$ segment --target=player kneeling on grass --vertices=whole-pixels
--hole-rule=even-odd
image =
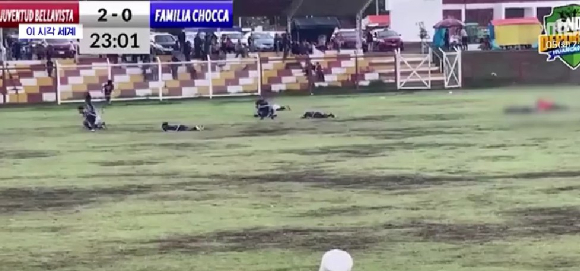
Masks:
[[[304,113],[304,115],[300,118],[305,119],[322,119],[331,118],[335,118],[335,115],[331,113],[327,113],[316,111],[308,111]]]
[[[99,130],[107,128],[106,127],[105,121],[104,123],[101,118],[92,105],[93,104],[86,104],[88,105],[78,107],[79,114],[83,116],[83,126],[87,129],[91,131]]]
[[[188,126],[179,124],[175,125],[171,125],[167,122],[163,122],[161,126],[162,130],[165,132],[169,132],[174,131],[172,132],[192,131],[202,131],[204,130],[204,126],[199,125],[193,126]]]
[[[261,97],[255,102],[255,106],[257,111],[255,115],[253,116],[258,117],[262,120],[267,117],[273,119],[276,117],[275,111],[273,107],[262,97]]]

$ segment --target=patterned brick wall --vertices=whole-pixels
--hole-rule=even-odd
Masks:
[[[71,60],[58,60],[58,76],[54,74],[50,78],[42,61],[12,62],[7,63],[2,82],[2,93],[0,103],[27,103],[56,102],[58,96],[63,102],[82,100],[85,93],[89,92],[95,97],[102,98],[101,87],[110,78],[115,84],[114,97],[127,99],[146,98],[158,99],[160,88],[164,99],[209,96],[212,88],[214,96],[254,94],[259,92],[307,91],[312,87],[304,71],[307,64],[320,64],[324,73],[324,81],[312,80],[312,86],[317,87],[335,86],[348,87],[356,85],[366,86],[375,80],[393,84],[396,80],[396,63],[394,55],[356,55],[352,52],[331,52],[326,54],[306,57],[290,57],[286,59],[272,54],[264,54],[257,58],[212,60],[210,65],[206,62],[184,63],[173,64],[163,62],[160,67],[158,63],[142,64],[108,64],[106,59],[95,58],[91,59],[80,59],[78,65]],[[407,77],[425,57],[424,55],[407,55],[403,58],[410,64],[401,66],[401,77]],[[442,81],[443,77],[436,66],[431,66],[432,80]],[[423,77],[430,71],[426,64],[417,72]],[[410,81],[420,81],[420,78],[410,78]],[[159,66],[162,72],[159,77]],[[58,85],[60,92],[56,91]]]

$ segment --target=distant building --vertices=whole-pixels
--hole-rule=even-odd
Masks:
[[[531,17],[537,17],[541,22],[544,16],[549,15],[552,7],[580,3],[577,1],[555,0],[443,0],[443,18],[451,17],[465,21],[467,23],[478,23],[481,25],[487,25],[491,20],[496,19]]]

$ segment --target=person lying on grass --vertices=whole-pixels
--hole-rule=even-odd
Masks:
[[[305,119],[322,119],[331,118],[335,118],[335,115],[331,113],[326,113],[318,111],[308,111],[304,113],[304,115],[300,118]]]
[[[282,111],[291,110],[290,106],[282,106],[277,104],[273,104],[271,105],[262,97],[260,97],[255,103],[256,112],[253,117],[258,117],[261,119],[268,117],[272,119],[276,118],[277,117],[276,112]]]
[[[182,124],[171,125],[167,122],[163,122],[161,126],[161,127],[164,132],[168,132],[173,131],[173,132],[192,131],[202,131],[204,130],[204,126],[199,125],[193,126],[189,127],[191,126],[181,125]]]
[[[504,109],[504,113],[509,114],[523,114],[542,113],[551,112],[564,111],[568,110],[568,106],[557,104],[549,99],[539,98],[534,106],[510,106]]]

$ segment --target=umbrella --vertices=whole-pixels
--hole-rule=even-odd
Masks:
[[[465,26],[463,25],[465,24],[461,21],[456,19],[450,18],[449,18],[441,21],[436,24],[435,24],[434,28],[438,29],[439,28],[461,27]]]

